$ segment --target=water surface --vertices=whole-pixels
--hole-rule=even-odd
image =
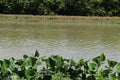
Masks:
[[[37,50],[38,50],[42,56],[49,56],[53,54],[58,54],[63,56],[67,58],[72,58],[77,59],[82,58],[86,59],[90,59],[93,57],[100,55],[100,53],[104,52],[108,59],[120,60],[120,26],[118,25],[112,25],[108,24],[104,25],[99,24],[93,25],[77,24],[67,24],[69,23],[64,24],[58,23],[60,24],[52,23],[54,22],[48,24],[44,23],[40,25],[38,24],[32,24],[28,25],[16,22],[16,23],[0,25],[0,59],[13,57],[20,58],[21,58],[23,54],[27,54],[30,55],[34,53],[36,49]]]

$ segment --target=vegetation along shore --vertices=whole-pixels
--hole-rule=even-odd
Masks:
[[[61,15],[57,16],[59,15],[54,16],[50,16],[44,15],[45,16],[41,15],[42,16],[38,15],[34,16],[36,15],[19,15],[5,14],[0,14],[0,24],[8,23],[9,24],[15,23],[17,22],[18,24],[22,22],[23,23],[31,22],[28,24],[39,24],[37,23],[41,24],[45,23],[49,24],[47,23],[51,22],[55,24],[54,22],[59,23],[68,23],[71,24],[69,23],[77,24],[75,23],[79,24],[77,23],[84,24],[99,24],[97,23],[104,24],[120,24],[120,17],[104,17],[90,16],[63,16]]]
[[[120,80],[120,62],[115,61],[107,59],[106,60],[106,56],[103,53],[99,56],[96,57],[90,60],[88,60],[80,59],[77,63],[76,61],[72,59],[68,59],[64,58],[61,56],[56,55],[52,55],[49,57],[44,57],[40,56],[40,55],[37,50],[35,53],[36,54],[30,55],[32,56],[25,55],[24,54],[22,59],[17,59],[13,58],[0,60],[0,80]]]

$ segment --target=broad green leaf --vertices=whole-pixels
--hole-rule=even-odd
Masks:
[[[105,69],[107,70],[101,70],[103,71],[102,75],[104,76],[102,77],[108,77],[108,76],[111,71],[110,69]]]
[[[98,67],[101,66],[101,63],[102,65],[104,60],[105,62],[105,55],[102,53],[101,55],[92,59],[92,60],[98,64]]]
[[[97,63],[93,62],[91,62],[88,64],[89,68],[90,71],[97,70],[98,66]]]
[[[22,59],[18,59],[20,60],[16,60],[16,64],[20,66],[24,63],[24,60]]]
[[[29,57],[29,61],[32,65],[33,66],[36,64],[37,58],[33,57]]]
[[[98,67],[100,66],[102,61],[101,61],[99,56],[97,57],[92,59],[93,61],[97,63]]]
[[[119,62],[116,66],[117,72],[119,72],[120,74],[120,64]]]
[[[76,63],[72,58],[70,61],[70,65],[73,66],[77,65],[76,64]]]
[[[25,71],[25,75],[27,76],[31,76],[35,75],[36,72],[37,74],[36,69],[29,69]]]
[[[100,56],[100,60],[103,61],[105,61],[106,58],[103,52]]]
[[[100,71],[97,71],[97,75],[99,75],[95,78],[98,80],[106,80],[104,76],[103,77],[104,73],[103,75],[104,72],[102,70],[98,70]],[[108,77],[108,76],[107,75],[107,77]]]
[[[113,68],[118,62],[111,60],[107,60],[108,66]]]
[[[109,76],[109,80],[116,80],[117,79],[115,74],[114,73],[110,73]]]
[[[55,61],[53,57],[52,56],[50,57],[47,59],[46,60],[47,69],[48,68],[52,69],[50,70],[55,70]]]
[[[60,56],[56,56],[55,58],[56,66],[62,66],[63,62],[63,58]]]
[[[86,62],[82,59],[80,59],[77,65],[78,66],[80,67],[84,65],[85,63]]]
[[[28,57],[21,66],[21,68],[26,70],[30,68],[31,66],[32,68],[32,64],[29,60],[29,59]]]
[[[15,73],[13,73],[10,77],[11,80],[20,80],[20,77]]]
[[[1,65],[4,70],[5,70],[9,69],[10,63],[10,61],[6,59],[4,59]]]
[[[35,65],[37,66],[42,64],[41,60],[37,60]]]

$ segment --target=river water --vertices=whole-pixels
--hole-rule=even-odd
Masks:
[[[8,24],[0,25],[0,59],[13,57],[20,58],[21,58],[23,54],[27,54],[29,55],[34,54],[34,53],[37,49],[41,55],[42,56],[49,56],[53,54],[55,55],[58,54],[64,56],[62,57],[78,59],[82,58],[86,59],[90,59],[99,55],[103,52],[104,52],[108,59],[111,59],[120,61],[120,25],[112,25],[108,24],[104,25],[99,24],[93,25],[87,25],[81,24],[83,25],[65,24],[57,24],[51,23],[53,24],[47,24],[45,23],[41,25],[33,25],[35,24],[29,25],[17,23],[12,23],[14,24]]]

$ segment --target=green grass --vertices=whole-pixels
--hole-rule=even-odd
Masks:
[[[120,17],[93,17],[95,16],[91,17],[83,16],[84,17],[80,16],[40,16],[26,15],[5,15],[1,14],[0,17],[0,24],[5,23],[3,22],[11,23],[15,22],[20,23],[30,23],[28,24],[32,23],[33,25],[33,23],[37,24],[44,23],[56,23],[61,24],[59,23],[70,24],[78,24],[76,25],[80,24],[78,25],[83,24],[97,24],[95,25],[102,24],[112,24],[110,25],[114,24],[112,25],[116,24],[114,25],[118,24],[119,26],[120,22]]]

